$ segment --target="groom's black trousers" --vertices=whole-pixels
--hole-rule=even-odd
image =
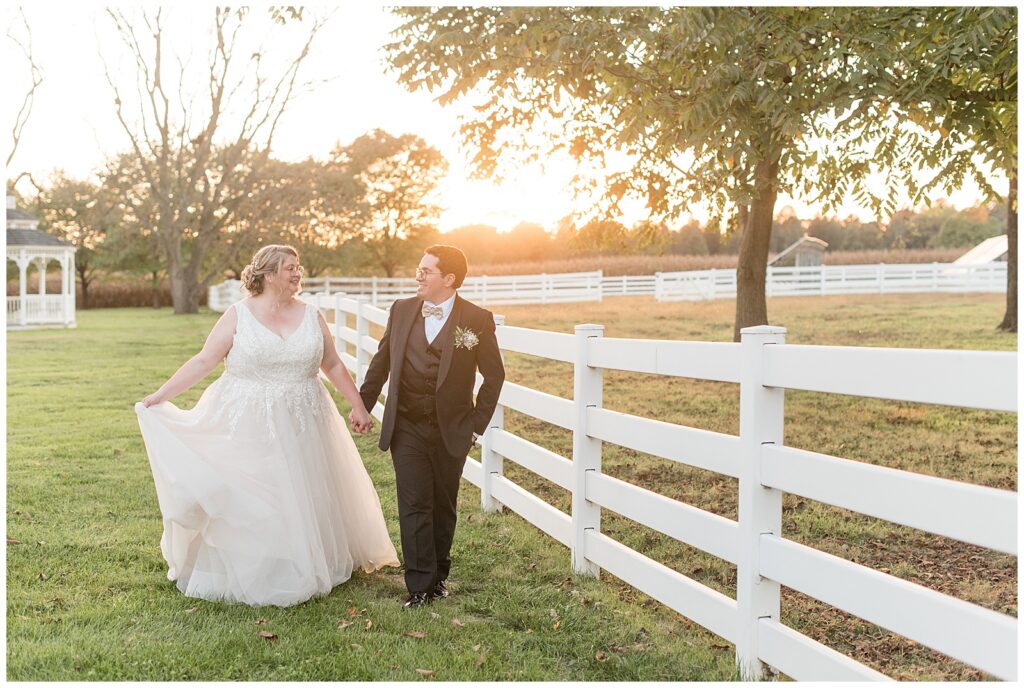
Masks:
[[[451,565],[450,552],[457,520],[457,496],[466,456],[459,457],[448,454],[435,418],[423,417],[411,420],[399,413],[390,446],[396,477],[402,550],[406,570],[405,581],[409,592],[430,592],[437,581],[447,579]]]

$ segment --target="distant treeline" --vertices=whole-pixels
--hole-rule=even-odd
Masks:
[[[479,224],[461,227],[441,235],[442,240],[461,247],[473,264],[496,265],[607,256],[727,256],[739,253],[739,232],[723,236],[716,227],[702,225],[695,220],[675,229],[663,223],[641,222],[630,228],[615,220],[593,221],[579,227],[564,219],[554,232],[548,232],[538,223],[522,223],[508,232],[500,233],[492,226]],[[775,218],[770,245],[770,252],[779,252],[805,234],[828,241],[830,251],[901,251],[905,249],[967,249],[987,238],[1005,233],[1006,213],[1005,204],[982,205],[959,211],[947,205],[940,204],[920,211],[900,210],[887,223],[863,222],[853,216],[844,220],[830,217],[799,220],[788,206]]]

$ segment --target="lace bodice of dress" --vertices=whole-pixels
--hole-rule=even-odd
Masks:
[[[236,315],[236,328],[232,346],[225,360],[225,372],[219,382],[228,386],[226,397],[229,426],[232,433],[242,415],[271,413],[274,404],[282,403],[286,404],[299,429],[304,431],[308,414],[319,415],[323,401],[318,373],[323,353],[323,337],[317,321],[317,310],[307,303],[301,324],[285,339],[263,326],[243,302],[235,303]]]
[[[231,348],[225,360],[225,370],[235,377],[271,384],[301,383],[317,376],[323,353],[323,338],[316,319],[316,309],[307,303],[301,324],[285,339],[268,329],[258,321],[245,303],[235,303],[236,313],[236,330]]]

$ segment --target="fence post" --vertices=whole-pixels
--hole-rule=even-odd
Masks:
[[[760,577],[759,544],[765,534],[781,536],[782,495],[780,491],[763,487],[761,483],[761,451],[764,444],[783,444],[784,393],[782,388],[768,388],[763,385],[765,346],[785,344],[785,327],[758,326],[741,329],[742,362],[741,367],[740,412],[741,464],[739,475],[739,501],[738,506],[740,541],[737,569],[737,593],[738,623],[736,643],[736,662],[745,681],[762,678],[763,668],[759,658],[758,627],[761,618],[780,619],[780,588],[779,583]]]
[[[574,393],[575,421],[573,433],[573,469],[574,473],[571,510],[573,530],[572,543],[572,563],[574,573],[595,577],[599,576],[599,568],[587,560],[585,554],[585,537],[588,530],[600,532],[600,506],[586,499],[586,480],[588,472],[600,473],[602,445],[601,441],[589,436],[587,422],[587,408],[601,408],[603,403],[603,369],[588,366],[590,338],[603,337],[604,326],[592,324],[575,325],[576,349],[574,367]]]
[[[486,306],[488,302],[487,301],[487,275],[482,275],[481,278],[480,285],[481,289],[480,304]],[[513,289],[514,292],[514,286]]]
[[[770,299],[773,295],[773,282],[774,284],[773,275],[773,267],[769,264],[766,269],[766,297]],[[736,272],[737,288],[738,291],[738,269]]]
[[[364,336],[369,336],[369,321],[365,316],[364,309],[371,306],[367,301],[365,296],[357,297],[356,334],[357,332],[356,355],[356,382],[357,386],[361,386],[364,380],[364,369],[369,361],[369,353],[364,349],[362,341]],[[367,409],[369,412],[373,409]]]
[[[348,348],[347,344],[341,337],[341,331],[348,328],[348,315],[340,306],[340,302],[344,297],[344,293],[333,295],[334,321],[334,333],[336,348],[341,352],[348,353]]]
[[[481,493],[481,506],[484,512],[501,512],[502,504],[493,498],[493,476],[503,476],[503,457],[493,451],[493,443],[496,432],[503,430],[504,425],[503,414],[503,407],[499,401],[488,427],[480,439],[481,443],[481,456],[482,476],[480,489]],[[499,327],[505,324],[505,315],[493,315],[495,324]]]
[[[597,273],[597,282],[598,302],[601,303],[603,302],[603,270],[599,270]]]
[[[884,264],[879,263],[877,266],[876,271],[878,279],[879,294],[885,294],[884,283],[884,278],[885,274],[884,269]]]
[[[371,294],[370,303],[375,306],[377,305],[378,291],[378,281],[376,276],[371,276]]]
[[[710,283],[711,287],[710,289],[709,300],[712,301],[716,300],[717,296],[717,277],[715,268],[710,268]]]

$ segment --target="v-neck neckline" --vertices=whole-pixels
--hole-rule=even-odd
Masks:
[[[303,311],[303,315],[298,326],[294,329],[285,337],[274,331],[261,322],[254,312],[246,305],[244,306],[251,316],[259,326],[269,333],[273,335],[283,342],[287,342],[301,329],[305,322],[306,318],[306,311],[308,308],[308,304],[305,304]]]

